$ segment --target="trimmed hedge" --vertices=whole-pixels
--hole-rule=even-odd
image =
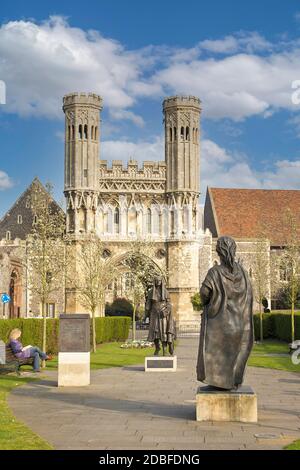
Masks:
[[[10,331],[15,328],[19,328],[22,332],[21,342],[24,346],[30,344],[42,348],[43,319],[22,318],[20,319],[0,319],[0,339],[7,343]],[[121,341],[126,341],[128,337],[131,320],[129,317],[103,317],[99,318],[96,318],[96,339],[97,345],[104,342]],[[59,323],[59,319],[47,319],[47,352],[54,354],[58,353],[58,345]]]
[[[291,341],[291,315],[286,313],[278,313],[272,314],[263,314],[263,338],[275,338],[287,342]],[[254,323],[255,339],[259,340],[260,336],[260,322],[259,315],[255,313],[254,318]],[[296,312],[295,315],[295,339],[300,339],[300,313]]]

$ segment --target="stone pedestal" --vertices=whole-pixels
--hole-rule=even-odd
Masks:
[[[168,371],[175,372],[177,369],[177,356],[151,356],[145,358],[145,372],[164,372]]]
[[[0,364],[2,364],[2,365],[6,363],[6,348],[5,344],[1,339],[0,341]]]
[[[58,372],[58,386],[73,386],[73,387],[90,385],[90,318],[89,314],[60,314],[59,337]]]
[[[72,387],[85,386],[90,385],[90,352],[60,352],[58,356],[58,386],[74,386]]]
[[[236,390],[230,391],[216,390],[209,386],[203,386],[198,388],[196,398],[196,421],[228,421],[251,422],[257,422],[257,397],[251,387],[243,386]]]

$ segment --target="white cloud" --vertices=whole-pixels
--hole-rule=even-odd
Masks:
[[[271,43],[266,40],[263,36],[256,32],[241,32],[236,35],[228,35],[221,39],[213,40],[204,40],[199,43],[199,48],[211,52],[215,53],[228,54],[235,53],[242,50],[251,53],[255,51],[268,50],[272,49]]]
[[[273,188],[286,189],[300,189],[300,160],[291,161],[287,160],[280,160],[275,163],[275,169],[269,173],[265,173],[263,181],[264,188],[269,189]]]
[[[110,113],[111,117],[115,119],[124,120],[124,119],[132,121],[135,124],[140,127],[144,127],[144,122],[143,118],[128,110],[122,109],[112,109]]]
[[[32,115],[37,115],[49,117],[61,117],[61,101],[64,94],[71,91],[78,91],[95,92],[101,94],[104,98],[105,105],[111,110],[120,109],[124,110],[134,104],[135,98],[127,91],[128,87],[138,80],[141,73],[139,62],[140,53],[126,51],[121,44],[116,41],[102,37],[97,31],[85,31],[72,27],[61,17],[52,17],[39,25],[30,21],[12,21],[0,27],[0,76],[7,84],[7,105],[4,110],[17,113],[23,116]],[[129,113],[125,118],[134,119],[133,113]]]
[[[11,188],[13,186],[13,182],[11,178],[10,178],[6,172],[0,170],[0,190],[3,190]]]
[[[218,60],[213,58],[194,60],[187,63],[180,62],[171,64],[164,69],[157,71],[153,79],[171,93],[177,93],[192,94],[200,97],[203,104],[203,111],[206,117],[215,118],[230,118],[237,121],[258,114],[267,117],[266,113],[281,108],[289,109],[296,111],[297,107],[292,104],[291,97],[292,91],[291,82],[300,76],[300,55],[298,49],[287,53],[277,53],[263,56],[241,53],[229,56]]]
[[[125,162],[130,159],[134,159],[141,163],[148,160],[151,161],[164,160],[164,142],[162,136],[157,136],[151,141],[144,141],[132,142],[124,140],[114,140],[112,141],[108,140],[101,142],[101,159],[110,161],[115,160],[121,160]]]
[[[253,169],[248,162],[247,156],[228,151],[208,139],[204,139],[202,143],[201,160],[201,183],[202,193],[206,191],[207,186],[218,187],[274,189],[300,189],[300,160],[291,161],[289,160],[279,160],[275,162],[272,169],[259,171]]]
[[[2,110],[25,116],[31,115],[62,118],[61,105],[62,96],[72,90],[101,93],[112,120],[128,119],[138,126],[143,126],[143,118],[135,113],[134,107],[141,98],[161,98],[170,94],[194,94],[201,98],[206,118],[220,119],[224,118],[239,121],[251,116],[260,115],[266,118],[281,108],[297,111],[291,100],[291,82],[300,78],[300,41],[271,43],[258,33],[241,31],[218,39],[206,39],[189,48],[150,45],[136,50],[129,50],[119,42],[109,38],[104,38],[98,31],[87,31],[70,26],[64,18],[55,16],[41,23],[30,21],[11,21],[0,26],[0,78],[7,83],[7,104]]]

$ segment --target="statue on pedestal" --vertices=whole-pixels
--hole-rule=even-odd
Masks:
[[[208,272],[200,290],[201,299],[204,306],[202,317],[198,358],[197,369],[197,379],[217,389],[232,390],[237,389],[242,383],[246,364],[252,348],[254,339],[253,326],[253,296],[251,283],[247,273],[240,263],[235,261],[236,243],[232,238],[225,236],[218,238],[216,250],[220,258],[220,265],[213,266]]]
[[[148,293],[145,308],[145,317],[150,317],[148,340],[155,343],[155,350],[154,355],[158,356],[160,351],[160,342],[162,345],[164,357],[168,346],[170,356],[174,354],[175,323],[172,316],[172,307],[169,298],[169,294],[165,286],[164,280],[157,276],[154,280],[153,284]]]

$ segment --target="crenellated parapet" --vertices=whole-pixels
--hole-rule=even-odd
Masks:
[[[85,106],[94,107],[98,109],[102,109],[102,98],[98,95],[94,93],[83,93],[73,92],[75,93],[70,93],[64,96],[63,101],[63,107],[66,108],[69,106],[79,105],[80,106]]]
[[[110,168],[106,160],[99,161],[99,190],[102,192],[115,192],[119,193],[130,192],[134,192],[161,193],[165,191],[166,175],[166,163],[163,161],[144,161],[142,167],[140,168],[137,161],[131,159],[125,167],[121,160],[113,160]]]

